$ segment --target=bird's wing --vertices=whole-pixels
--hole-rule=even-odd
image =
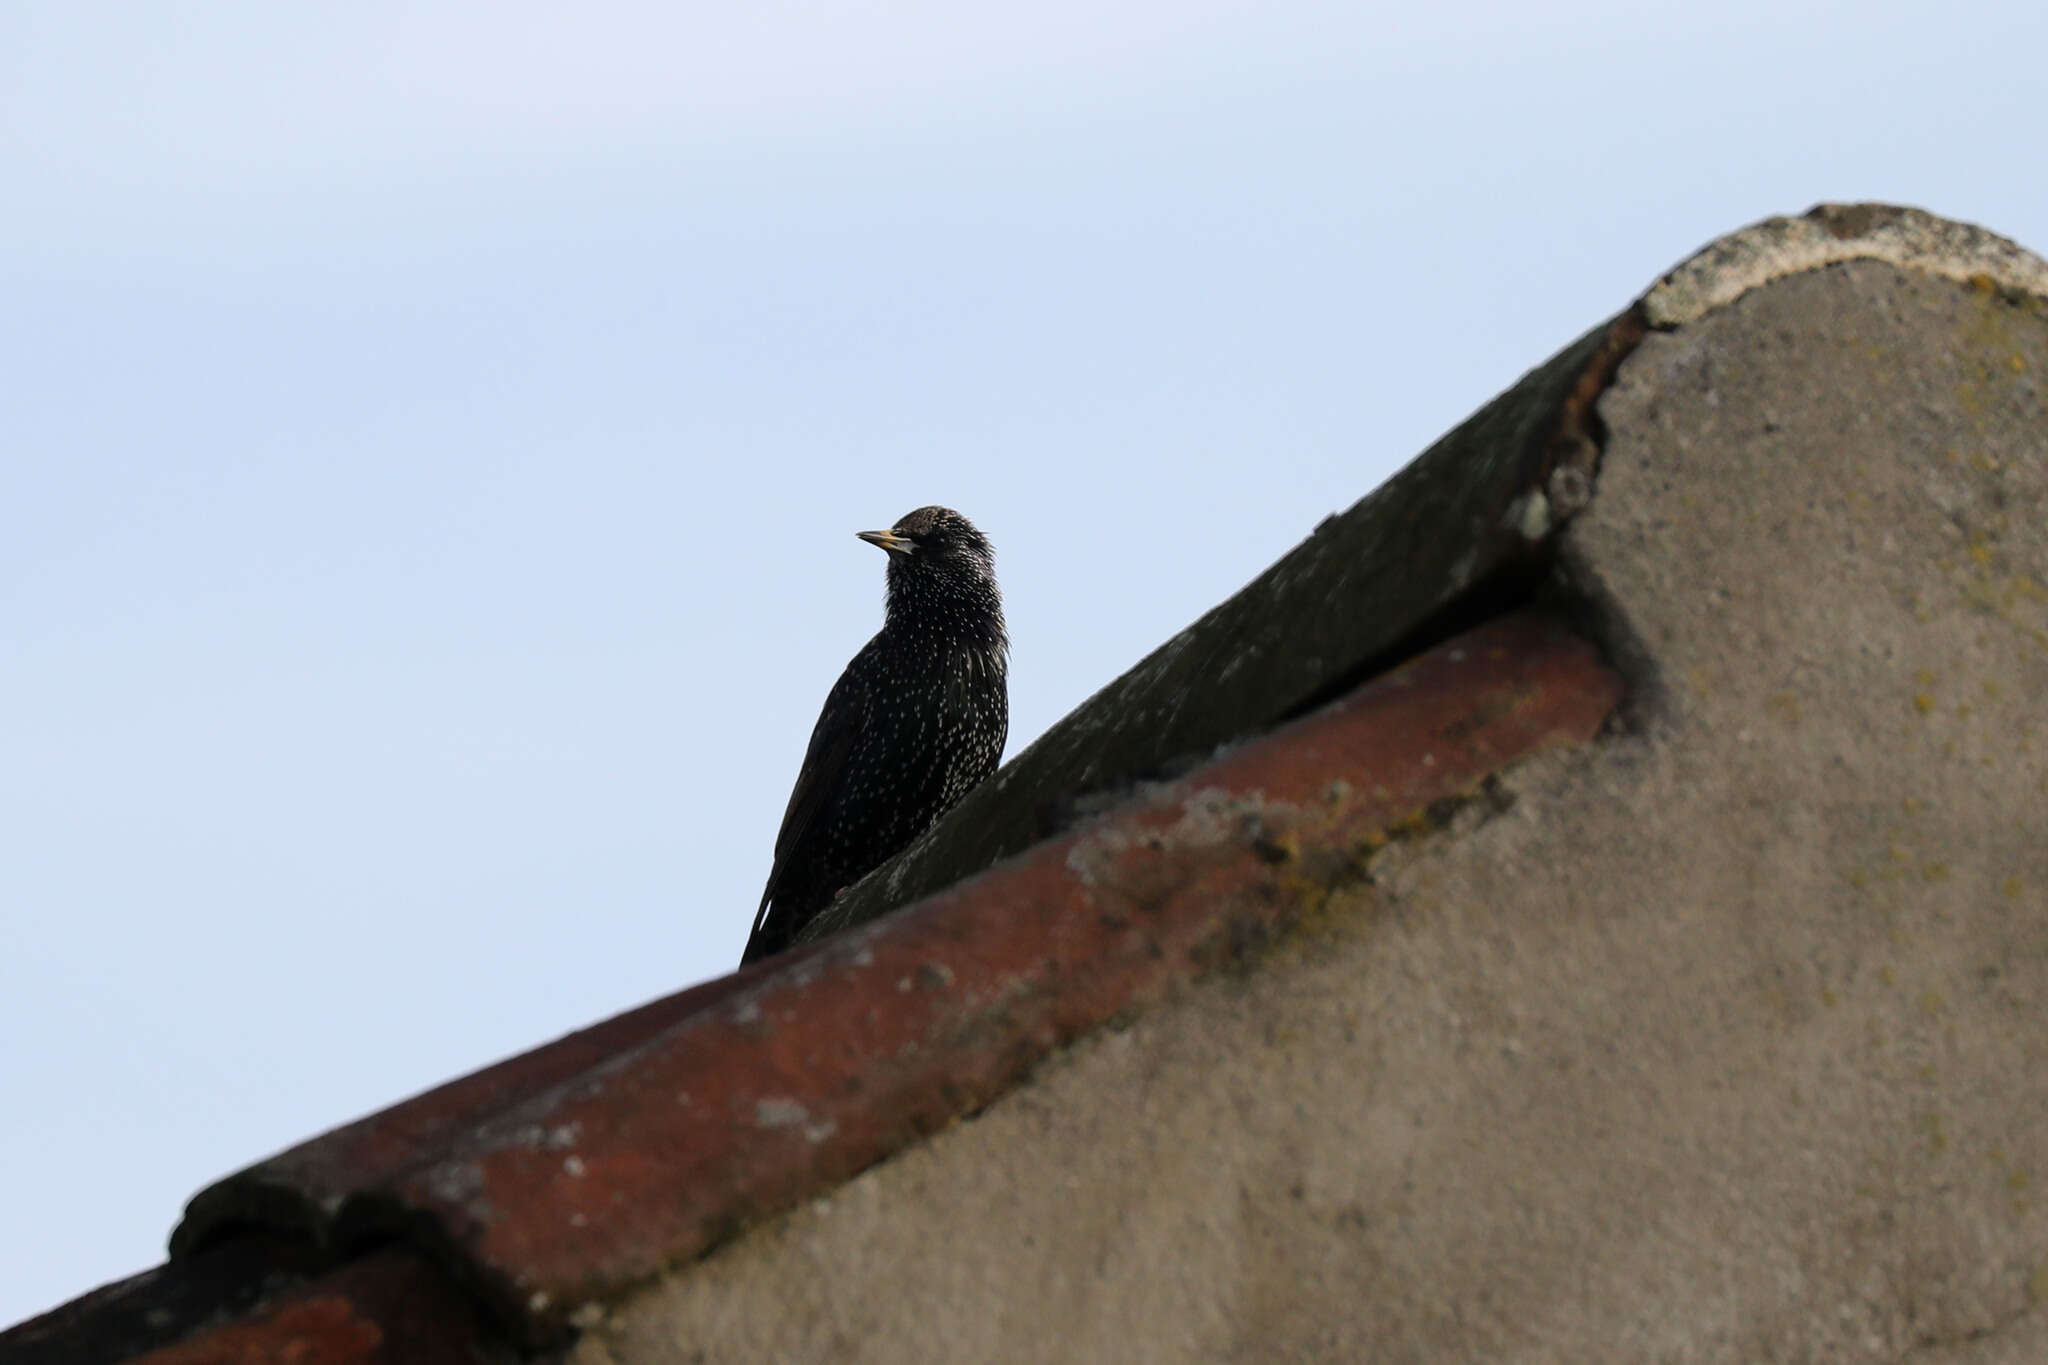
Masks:
[[[865,688],[857,679],[862,670],[850,665],[828,695],[812,733],[775,842],[773,862],[749,940],[746,957],[750,958],[756,940],[760,939],[772,903],[795,854],[843,779],[866,706]]]

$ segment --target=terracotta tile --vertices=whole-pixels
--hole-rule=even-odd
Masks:
[[[221,1245],[117,1281],[0,1332],[0,1365],[78,1365],[82,1362],[126,1360],[188,1336],[203,1325],[231,1320],[249,1312],[267,1298],[321,1273],[327,1266],[316,1248],[293,1236],[249,1229]]]
[[[453,1137],[620,1054],[815,949],[807,946],[776,962],[761,963],[649,1003],[437,1087],[313,1139],[207,1188],[194,1197],[170,1242],[173,1257],[186,1256],[251,1223],[290,1229],[324,1243],[333,1241],[333,1221],[348,1197],[398,1178],[435,1157]]]
[[[283,1295],[244,1316],[196,1334],[176,1344],[132,1359],[134,1365],[400,1365],[473,1365],[485,1357],[474,1309],[445,1277],[411,1250],[396,1247],[377,1252]]]

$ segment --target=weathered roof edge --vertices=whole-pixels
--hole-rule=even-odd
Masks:
[[[295,1361],[315,1365],[469,1365],[505,1357],[463,1290],[414,1248],[394,1245],[372,1250],[342,1264],[328,1264],[314,1249],[292,1238],[254,1235],[116,1282],[0,1333],[0,1360],[7,1365],[222,1365],[226,1362]]]
[[[1771,217],[1715,240],[1660,278],[1641,301],[1649,325],[1663,330],[1691,322],[1774,280],[1852,260],[1872,259],[1967,284],[1984,280],[2006,289],[2048,298],[2048,263],[2013,241],[1978,226],[1943,218],[1917,208],[1870,203],[1821,204],[1798,217]]]
[[[433,1088],[320,1135],[201,1189],[190,1201],[169,1242],[172,1257],[192,1255],[247,1226],[274,1228],[328,1246],[346,1198],[364,1185],[398,1179],[417,1165],[422,1151],[433,1151],[471,1128],[631,1050],[690,1017],[804,959],[816,950],[807,946],[648,1003]]]

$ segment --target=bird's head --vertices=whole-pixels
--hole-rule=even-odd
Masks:
[[[1001,608],[993,567],[993,545],[966,517],[946,507],[927,506],[906,514],[890,530],[857,532],[858,537],[888,552],[888,605],[892,617],[901,612],[945,606],[957,610],[987,612],[1000,632]]]

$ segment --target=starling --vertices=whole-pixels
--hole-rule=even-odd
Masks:
[[[1007,737],[1007,639],[990,543],[963,515],[930,505],[907,514],[890,530],[856,533],[888,553],[884,627],[856,654],[828,695],[807,749],[775,843],[773,864],[741,962],[747,964],[789,948],[805,924],[847,887],[906,846],[996,768]]]

